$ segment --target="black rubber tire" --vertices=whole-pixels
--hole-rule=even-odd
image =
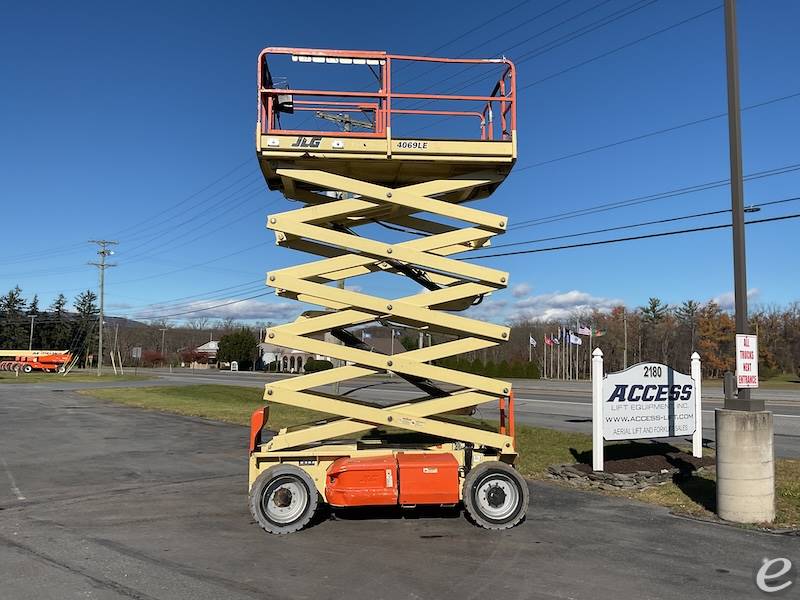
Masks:
[[[527,482],[514,468],[506,463],[498,461],[488,461],[479,464],[468,472],[465,478],[463,488],[463,503],[468,517],[477,525],[485,529],[496,530],[510,529],[524,520],[527,511],[529,500],[529,492]],[[514,487],[511,491],[516,491],[516,500],[510,510],[508,515],[504,515],[500,518],[494,518],[481,507],[481,502],[478,497],[482,487],[493,481]]]
[[[319,494],[313,480],[305,471],[294,465],[276,465],[267,469],[258,476],[250,491],[249,504],[250,512],[258,524],[266,531],[273,534],[286,534],[301,530],[311,521],[319,505]],[[262,503],[262,499],[266,493],[271,492],[270,487],[273,483],[282,481],[289,482],[304,486],[308,499],[307,504],[297,517],[289,522],[281,523],[271,519],[266,513]]]
[[[23,372],[27,373],[31,373],[33,370],[32,366],[30,365],[24,365],[22,368]]]

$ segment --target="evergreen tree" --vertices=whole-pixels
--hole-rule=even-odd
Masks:
[[[27,313],[29,316],[34,315],[34,316],[39,314],[39,303],[38,294],[35,294],[33,298],[29,304],[28,307]]]
[[[22,295],[22,291],[19,286],[15,286],[12,290],[0,298],[0,347],[8,349],[20,349],[28,347],[27,330],[25,319],[25,313],[26,303]]]
[[[691,348],[693,351],[695,347],[697,319],[700,306],[695,300],[685,300],[680,306],[675,309],[675,315],[679,322],[690,332]]]
[[[77,328],[74,335],[77,354],[84,360],[90,355],[97,346],[98,327],[97,318],[99,314],[99,309],[97,305],[97,296],[92,290],[88,289],[75,297],[73,305],[77,313],[77,320],[75,324]]]
[[[250,370],[257,353],[258,339],[256,335],[250,330],[246,328],[242,328],[237,331],[222,336],[219,341],[218,358],[219,362],[228,362],[237,361],[240,370]]]
[[[51,317],[51,321],[47,326],[43,328],[42,343],[50,349],[61,350],[70,350],[72,339],[74,333],[73,328],[66,312],[67,300],[63,294],[59,294],[50,306],[49,310]]]
[[[644,321],[649,324],[656,324],[661,322],[666,316],[669,310],[669,305],[665,304],[657,297],[650,297],[647,305],[639,308]]]

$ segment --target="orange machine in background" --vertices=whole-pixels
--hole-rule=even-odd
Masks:
[[[69,351],[47,350],[0,350],[0,357],[9,357],[5,360],[0,360],[0,371],[20,371],[29,373],[35,370],[47,372],[56,372],[63,371],[72,359],[73,357]]]

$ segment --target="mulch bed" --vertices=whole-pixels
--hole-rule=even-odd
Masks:
[[[604,461],[604,471],[608,473],[621,474],[631,474],[644,471],[658,473],[664,470],[678,469],[682,472],[692,472],[702,467],[715,466],[715,457],[696,458],[685,452],[676,451],[659,454],[655,454],[630,458],[613,459]],[[592,464],[578,463],[571,466],[582,473],[592,473]]]

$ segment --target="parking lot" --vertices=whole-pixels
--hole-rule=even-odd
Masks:
[[[312,528],[287,537],[268,536],[251,521],[246,502],[246,430],[241,427],[99,403],[71,391],[54,391],[43,386],[16,385],[0,388],[0,523],[0,598],[27,600],[86,598],[186,599],[299,598],[677,598],[689,592],[700,598],[754,598],[754,574],[764,557],[786,556],[800,561],[798,537],[769,534],[674,517],[662,508],[532,482],[529,519],[516,529],[502,533],[479,530],[453,511],[441,513],[356,511],[322,516]]]

